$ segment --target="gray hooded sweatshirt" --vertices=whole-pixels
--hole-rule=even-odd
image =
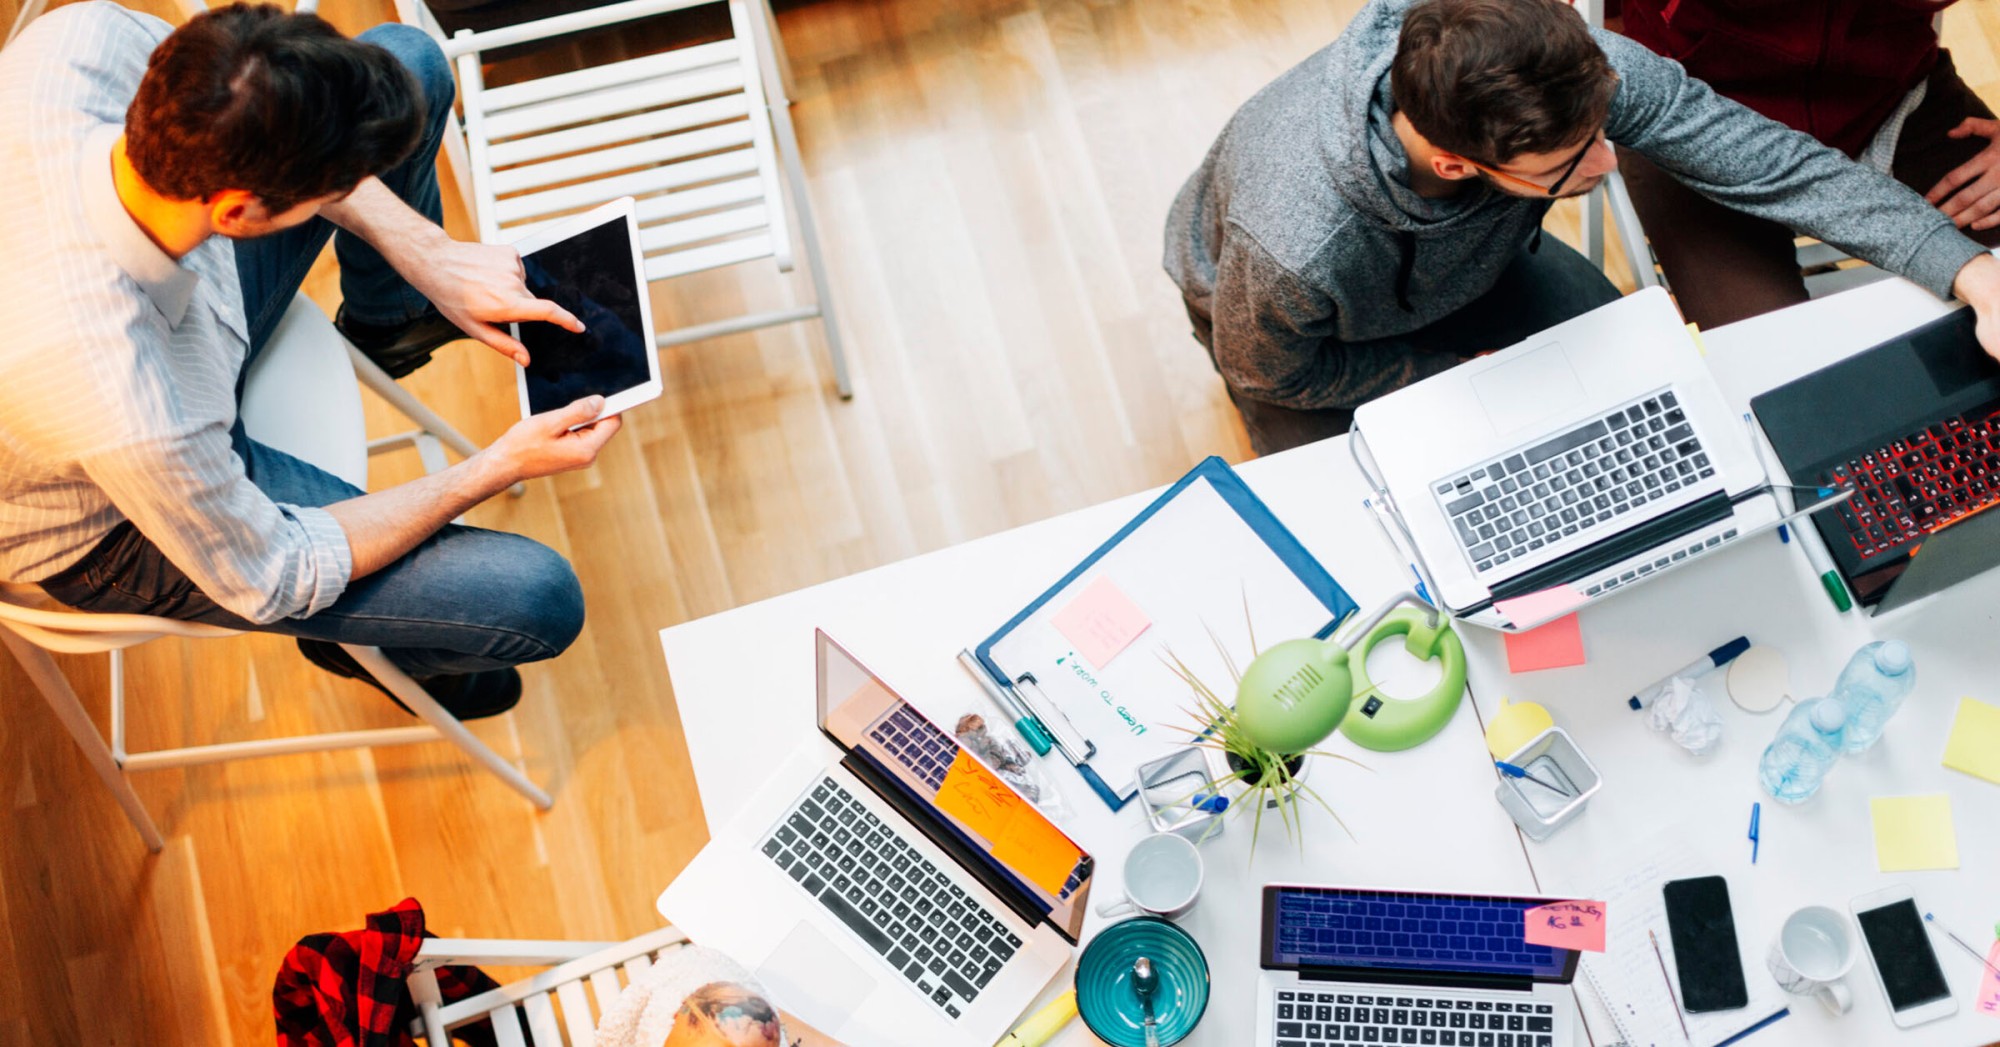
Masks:
[[[1408,0],[1372,0],[1336,41],[1263,88],[1237,112],[1175,200],[1167,220],[1164,265],[1193,310],[1212,321],[1211,352],[1227,383],[1250,398],[1300,409],[1353,406],[1457,364],[1451,353],[1419,353],[1392,339],[1435,323],[1484,294],[1539,226],[1550,202],[1510,196],[1476,182],[1452,199],[1421,198],[1408,186],[1408,157],[1393,129],[1389,74]],[[1605,134],[1721,204],[1801,230],[1947,297],[1958,269],[1984,250],[1914,192],[1797,132],[1717,95],[1677,64],[1619,35],[1594,33],[1621,80],[1609,112]]]

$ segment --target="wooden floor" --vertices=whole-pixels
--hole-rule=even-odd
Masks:
[[[668,396],[634,413],[595,471],[532,484],[526,497],[483,506],[471,520],[543,539],[572,557],[588,597],[589,625],[566,656],[525,670],[529,695],[518,712],[476,730],[552,789],[557,806],[544,816],[445,747],[284,758],[140,778],[140,793],[170,838],[165,853],[151,858],[11,659],[0,669],[0,1045],[250,1045],[271,1039],[269,991],[280,956],[301,934],[356,926],[362,914],[414,894],[440,934],[617,939],[657,925],[652,900],[706,837],[656,633],[659,628],[1169,481],[1209,453],[1241,461],[1248,444],[1159,264],[1165,207],[1229,114],[1250,92],[1336,34],[1359,0],[818,0],[782,8],[779,24],[798,80],[795,112],[854,370],[856,399],[836,401],[821,336],[809,327],[737,337],[667,353]],[[371,690],[312,671],[282,639],[149,644],[130,657],[134,748],[407,722]],[[508,363],[469,343],[449,350],[407,385],[484,443],[517,413]],[[740,304],[794,301],[806,281],[751,266],[681,282],[655,299],[663,323],[699,320]],[[1949,11],[1946,32],[1966,79],[2000,99],[2000,6],[1973,0]],[[389,16],[384,0],[326,0],[325,14],[350,33]],[[103,657],[63,660],[100,719],[108,693]],[[339,294],[329,265],[307,287],[329,307]],[[411,475],[411,462],[381,462],[376,486]],[[746,723],[744,759],[763,758]],[[1565,210],[1551,224],[1569,236],[1576,217]]]

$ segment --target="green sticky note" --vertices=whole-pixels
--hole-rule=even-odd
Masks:
[[[1884,872],[1896,872],[1959,868],[1959,859],[1949,794],[1936,794],[1872,798],[1870,804],[1879,869]]]
[[[1945,767],[2000,784],[2000,707],[1963,697],[1959,703],[1942,761]]]

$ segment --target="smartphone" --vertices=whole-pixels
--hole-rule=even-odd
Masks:
[[[1727,884],[1721,875],[1667,882],[1663,889],[1667,919],[1681,991],[1681,1004],[1688,1013],[1730,1010],[1747,1006],[1748,998]]]
[[[1909,886],[1899,885],[1855,897],[1850,906],[1866,940],[1877,980],[1889,1002],[1896,1026],[1906,1028],[1954,1014],[1957,1008]]]

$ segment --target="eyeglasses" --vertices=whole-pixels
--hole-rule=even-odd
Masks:
[[[1553,197],[1558,196],[1562,187],[1569,181],[1591,150],[1604,140],[1602,132],[1598,133],[1579,150],[1575,156],[1565,167],[1555,182],[1546,186],[1468,158],[1467,162],[1476,168],[1492,176],[1525,188],[1535,193]]]

